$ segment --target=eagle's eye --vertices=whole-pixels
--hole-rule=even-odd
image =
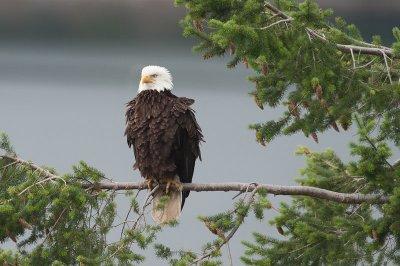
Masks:
[[[151,77],[155,78],[159,75],[156,74],[152,74],[154,75],[151,75]]]

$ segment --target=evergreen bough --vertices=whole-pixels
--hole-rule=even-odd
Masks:
[[[253,70],[253,75],[248,78],[254,85],[250,93],[259,109],[284,107],[280,118],[251,125],[260,144],[265,145],[279,135],[288,135],[300,132],[318,142],[318,134],[330,129],[347,131],[353,123],[358,132],[358,141],[349,145],[354,160],[345,164],[331,149],[321,153],[312,152],[305,147],[300,147],[297,153],[307,157],[307,166],[302,171],[303,178],[297,180],[299,184],[318,187],[340,192],[376,193],[390,196],[390,202],[379,207],[368,202],[358,205],[346,205],[308,197],[295,197],[291,204],[283,203],[279,209],[280,214],[270,222],[283,237],[275,238],[258,232],[254,232],[254,241],[245,241],[246,252],[241,259],[246,265],[335,265],[400,263],[398,244],[400,233],[399,162],[390,163],[392,154],[398,151],[400,143],[400,115],[399,111],[400,95],[400,28],[393,28],[394,43],[390,47],[383,46],[380,36],[373,36],[372,43],[365,42],[355,25],[346,23],[342,18],[333,18],[332,10],[322,10],[315,1],[278,0],[274,1],[252,0],[177,0],[176,4],[186,6],[188,13],[182,22],[185,36],[195,36],[199,41],[194,50],[202,53],[205,60],[215,56],[228,56],[227,68],[231,68],[241,63]]]

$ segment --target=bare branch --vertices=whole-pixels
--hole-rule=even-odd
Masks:
[[[356,69],[356,64],[354,56],[353,49],[350,50],[351,54],[353,63],[353,69]]]
[[[288,19],[283,19],[275,22],[267,26],[261,28],[259,29],[265,30],[263,29],[267,29],[281,23],[288,22],[294,20],[291,18],[286,18]]]
[[[388,75],[390,83],[392,84],[393,83],[392,80],[390,72],[390,69],[388,65],[387,58],[387,57],[384,51],[382,51],[382,53],[384,60]]]
[[[315,198],[323,199],[340,203],[353,204],[360,204],[366,202],[381,204],[388,202],[389,198],[386,196],[375,194],[347,193],[341,193],[320,188],[307,186],[286,186],[270,184],[258,184],[259,189],[265,189],[268,193],[276,195],[307,196]],[[236,191],[240,192],[253,191],[256,186],[251,183],[247,183],[232,182],[228,183],[184,183],[182,189],[186,191],[187,190],[199,192],[212,191],[222,191],[226,192],[231,191]],[[94,184],[81,184],[85,188],[103,189],[122,190],[134,190],[136,189],[143,190],[148,188],[145,182],[140,182],[136,183],[130,182],[102,182]]]

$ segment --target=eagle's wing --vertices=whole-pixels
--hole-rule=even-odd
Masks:
[[[135,145],[133,144],[135,143],[134,132],[133,132],[135,129],[134,125],[135,113],[136,99],[134,99],[127,103],[126,118],[126,124],[125,135],[127,138],[127,143],[129,147],[135,146],[133,148],[135,159],[137,155],[137,154]],[[134,168],[136,168],[136,164],[135,162]]]
[[[175,139],[174,152],[173,152],[178,174],[182,183],[191,183],[192,181],[196,158],[201,159],[200,146],[199,148],[200,141],[203,141],[203,136],[200,128],[195,118],[194,111],[189,107],[194,103],[193,99],[183,98],[178,98],[174,108],[174,114],[177,115],[177,119],[179,127],[176,133]],[[191,191],[184,191],[182,195],[182,209],[185,201]]]

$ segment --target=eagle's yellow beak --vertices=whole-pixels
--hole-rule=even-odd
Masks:
[[[152,83],[154,80],[154,78],[150,76],[142,76],[141,81],[141,83]]]

